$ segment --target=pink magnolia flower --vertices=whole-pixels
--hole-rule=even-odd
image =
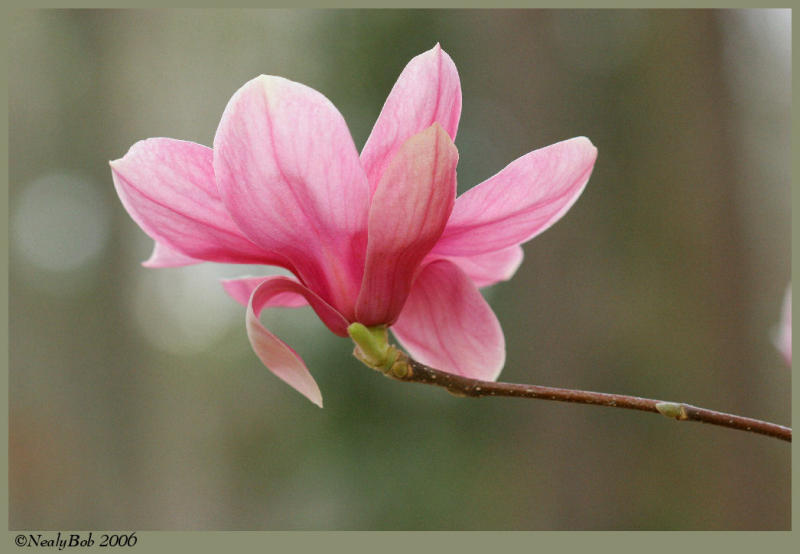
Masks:
[[[792,360],[792,318],[791,309],[792,311],[791,287],[789,287],[785,295],[781,315],[781,320],[777,335],[775,339],[775,343],[778,349],[784,357],[787,363],[791,366]]]
[[[504,336],[497,319],[477,288],[511,278],[523,258],[520,244],[541,233],[561,217],[579,197],[593,169],[597,149],[581,136],[521,156],[495,175],[456,199],[457,150],[454,144],[461,108],[461,90],[457,70],[450,57],[438,45],[411,60],[398,78],[360,155],[340,113],[326,97],[307,86],[276,76],[258,76],[236,91],[225,109],[211,148],[164,137],[137,142],[124,157],[111,163],[114,185],[128,213],[157,244],[145,267],[170,267],[203,261],[281,266],[295,276],[248,277],[223,282],[226,292],[247,307],[246,328],[253,349],[268,369],[321,407],[321,393],[298,353],[261,325],[258,316],[264,308],[310,306],[333,333],[345,337],[349,323],[390,326],[397,340],[415,359],[445,371],[486,380],[496,379],[505,362]]]

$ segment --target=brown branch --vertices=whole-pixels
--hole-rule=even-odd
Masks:
[[[348,325],[348,333],[356,344],[354,356],[366,365],[400,381],[422,383],[442,387],[454,395],[476,397],[497,396],[530,398],[596,405],[653,412],[681,421],[694,421],[766,435],[791,442],[791,428],[758,420],[696,407],[691,405],[630,396],[551,387],[477,380],[437,370],[414,360],[396,346],[389,344],[386,326],[367,327],[358,322]]]
[[[529,398],[605,406],[659,413],[679,421],[695,421],[769,436],[791,442],[792,432],[791,428],[763,421],[701,408],[686,404],[623,395],[541,386],[476,380],[448,373],[432,368],[403,355],[384,374],[401,381],[420,383],[442,387],[457,396],[474,397],[500,396]]]

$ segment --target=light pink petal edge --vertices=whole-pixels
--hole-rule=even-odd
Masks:
[[[179,267],[201,263],[205,260],[196,259],[183,254],[163,244],[156,241],[150,257],[141,264],[145,267],[152,268]]]
[[[426,265],[415,282],[402,313],[391,330],[397,339],[414,359],[446,372],[483,380],[496,380],[505,362],[505,344],[503,332],[495,315],[472,281],[454,264],[446,260],[439,260]]]
[[[435,123],[439,123],[454,141],[456,136],[462,104],[460,81],[456,67],[449,55],[437,43],[432,49],[415,57],[405,67],[388,96],[386,101],[361,154],[361,160],[366,172],[373,194],[378,184],[381,176],[391,160],[406,140]]]

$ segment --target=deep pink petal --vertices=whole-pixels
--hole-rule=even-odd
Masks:
[[[234,94],[225,110],[214,140],[214,167],[221,196],[232,217],[247,236],[267,250],[281,254],[293,264],[295,272],[305,284],[348,317],[352,317],[363,270],[369,190],[352,138],[340,113],[323,95],[306,86],[278,77],[262,75],[246,84]]]
[[[258,263],[281,265],[271,254],[247,239],[230,217],[218,195],[212,164],[213,156],[211,149],[195,143],[164,138],[155,138],[137,142],[123,158],[111,162],[113,180],[120,199],[131,216],[150,237],[180,255],[201,260],[229,263]],[[151,265],[159,265],[160,259],[151,259]]]
[[[456,136],[462,103],[459,76],[453,60],[437,44],[434,48],[417,56],[410,61],[402,72],[390,93],[361,153],[361,160],[367,174],[372,192],[376,189],[382,174],[395,154],[408,138],[438,122],[454,141]]]
[[[254,290],[265,281],[275,276],[263,276],[261,277],[246,277],[222,280],[223,289],[236,301],[246,307]],[[268,303],[263,307],[289,307],[293,308],[307,306],[308,302],[303,294],[290,290],[283,291],[285,292],[276,293],[270,298]]]
[[[150,257],[141,264],[145,267],[152,268],[177,267],[202,263],[204,260],[197,259],[183,254],[159,242],[155,242],[153,251]]]
[[[264,308],[280,304],[293,295],[301,295],[305,298],[328,327],[341,336],[346,336],[347,321],[337,312],[311,291],[293,279],[281,276],[271,276],[261,280],[260,284],[253,289],[247,305],[246,322],[247,334],[253,349],[263,364],[276,375],[322,408],[322,399],[318,386],[300,357],[296,352],[264,327],[259,320],[259,315]]]
[[[500,250],[527,241],[547,229],[565,214],[581,194],[591,174],[597,154],[596,149],[586,137],[578,137],[534,151],[514,161],[496,175],[471,189],[458,198],[451,217],[434,253],[442,255],[474,255]]]
[[[522,262],[524,254],[521,247],[516,245],[505,249],[487,253],[470,256],[456,256],[439,258],[432,253],[426,260],[431,261],[435,259],[446,259],[454,263],[480,288],[488,286],[511,279]]]
[[[421,262],[440,237],[454,204],[456,188],[457,149],[444,129],[435,122],[431,127],[413,136],[401,147],[383,174],[370,208],[367,253],[363,282],[356,309],[357,320],[367,326],[393,323],[399,315],[411,288],[411,284]]]
[[[503,333],[497,318],[474,284],[455,264],[441,259],[425,266],[416,280],[400,317],[391,329],[395,336],[412,357],[423,363],[450,373],[483,380],[496,380],[505,362],[505,345]]]

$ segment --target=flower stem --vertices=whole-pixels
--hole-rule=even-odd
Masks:
[[[448,373],[432,368],[404,355],[397,363],[404,365],[403,371],[383,371],[386,376],[402,381],[420,383],[442,387],[457,396],[474,397],[500,396],[530,398],[622,408],[658,413],[678,421],[695,421],[769,436],[791,442],[792,432],[791,428],[755,419],[715,411],[697,407],[687,404],[615,394],[532,385],[477,380]]]

